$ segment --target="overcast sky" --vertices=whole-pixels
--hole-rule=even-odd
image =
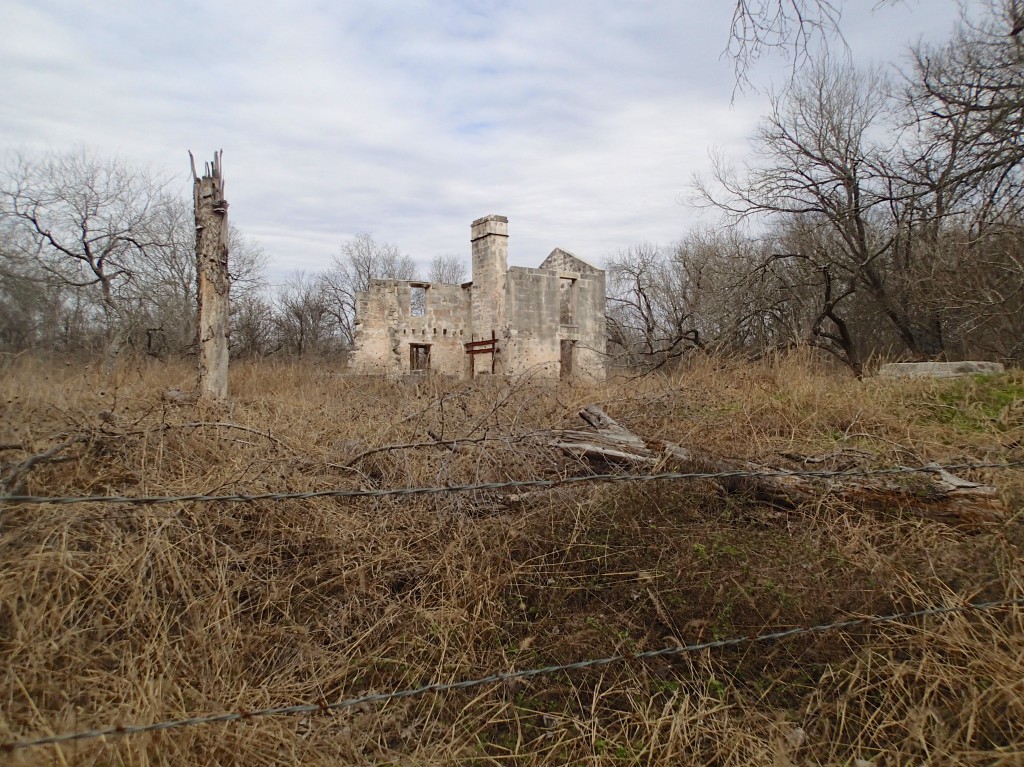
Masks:
[[[734,93],[733,63],[720,56],[728,41],[731,0],[401,0],[167,2],[0,0],[0,148],[30,151],[84,148],[158,169],[190,197],[187,150],[201,163],[222,147],[231,221],[266,248],[275,280],[297,269],[325,269],[345,239],[362,231],[395,245],[424,265],[441,253],[468,257],[469,222],[492,212],[510,217],[510,262],[535,266],[557,245],[595,262],[638,241],[671,243],[702,218],[685,204],[693,172],[706,172],[713,146],[739,158],[767,102],[759,93]],[[958,17],[954,0],[911,0],[874,10],[874,0],[847,0],[842,29],[856,62],[902,62],[909,41],[944,39]],[[754,83],[764,89],[787,74],[781,61],[764,60],[752,70]]]

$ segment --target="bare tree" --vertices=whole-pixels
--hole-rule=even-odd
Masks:
[[[805,344],[824,345],[827,337],[838,329],[827,322],[829,315],[845,297],[835,292],[829,294],[830,304],[825,312],[815,291],[822,291],[823,273],[804,262],[773,256],[781,251],[781,241],[775,236],[753,238],[735,229],[692,231],[669,249],[646,245],[636,246],[607,261],[609,293],[607,313],[611,348],[625,364],[643,369],[657,368],[696,350],[717,350],[757,357],[767,352]]]
[[[0,239],[0,349],[17,352],[32,349],[55,348],[64,335],[61,330],[63,323],[69,319],[62,285],[53,283],[41,270],[11,254],[4,242]]]
[[[735,0],[725,54],[733,60],[737,81],[741,84],[749,82],[749,72],[754,63],[765,53],[778,52],[790,59],[794,73],[813,58],[813,50],[818,43],[842,40],[841,20],[844,0]],[[874,11],[899,0],[877,0],[872,6]]]
[[[899,218],[904,208],[899,201],[914,198],[918,190],[902,188],[892,169],[898,164],[891,151],[890,109],[887,80],[877,72],[862,72],[822,60],[807,68],[784,94],[773,98],[772,111],[763,121],[753,140],[754,160],[739,174],[722,160],[715,164],[715,184],[696,183],[704,199],[739,222],[753,216],[774,216],[823,230],[814,240],[824,248],[813,253],[792,254],[812,261],[819,274],[827,266],[830,279],[821,283],[823,291],[832,290],[825,304],[836,300],[839,285],[841,294],[864,293],[877,307],[913,356],[924,359],[944,352],[939,320],[915,288],[928,272],[928,251],[924,248],[898,248]]]
[[[978,22],[963,22],[951,40],[943,45],[919,46],[913,49],[913,68],[906,98],[910,126],[918,130],[922,143],[932,149],[911,169],[922,176],[936,194],[971,196],[970,204],[976,221],[993,221],[1024,213],[1022,190],[1024,154],[1024,40],[1020,39],[1021,13],[1019,0],[1005,0],[992,4],[987,15]],[[940,214],[953,207],[940,201]]]
[[[466,281],[467,269],[465,261],[457,256],[453,255],[439,255],[432,260],[428,276],[428,281],[450,284],[460,284]]]
[[[12,220],[0,218],[0,348],[9,351],[20,351],[34,347],[40,348],[56,334],[52,330],[50,318],[60,314],[61,300],[42,272],[28,259],[22,256],[26,249],[24,245],[15,242],[19,234]]]
[[[191,348],[195,342],[196,298],[195,229],[193,212],[184,200],[175,199],[158,211],[152,225],[165,246],[151,258],[139,264],[138,280],[147,298],[143,308],[144,320],[136,324],[145,327],[144,349],[148,353],[156,356],[165,353],[179,354]],[[259,243],[243,234],[235,225],[229,225],[228,236],[231,305],[261,291],[265,286],[266,254]]]
[[[689,305],[690,294],[680,272],[660,248],[644,242],[623,251],[606,262],[608,298],[607,322],[610,342],[624,352],[632,365],[660,366],[673,359],[679,358],[687,348],[702,344],[699,332],[693,323]]]
[[[858,281],[849,270],[837,267],[833,262],[833,255],[837,248],[834,232],[828,226],[820,226],[814,216],[801,215],[778,221],[775,227],[774,250],[762,257],[755,273],[762,282],[772,286],[768,294],[775,296],[772,315],[779,333],[776,348],[793,345],[808,345],[823,349],[848,366],[858,378],[862,377],[866,340],[858,336],[858,326],[854,319],[857,315]]]
[[[851,77],[821,77],[821,63],[808,64],[812,42],[840,35],[842,0],[761,0],[736,3],[730,48],[741,81],[752,61],[768,49],[783,49],[792,56],[796,78],[790,92],[774,99],[774,108],[755,139],[758,161],[738,175],[719,161],[717,179],[728,193],[715,201],[738,219],[762,213],[773,220],[780,246],[754,267],[749,282],[759,282],[764,298],[777,294],[797,331],[857,369],[866,350],[900,343],[917,359],[974,350],[1015,359],[1021,355],[1019,309],[1024,290],[1020,238],[1024,225],[1024,9],[1021,0],[989,0],[967,4],[959,29],[946,44],[916,46],[902,94],[864,85],[865,75],[846,68]]]
[[[277,309],[275,317],[280,348],[299,357],[324,353],[331,337],[334,320],[330,305],[331,299],[325,281],[320,277],[307,275],[303,272],[297,272],[278,288],[275,299]]]
[[[731,21],[729,41],[726,52],[733,60],[738,81],[746,82],[750,68],[765,52],[780,50],[791,57],[794,67],[808,55],[808,50],[816,38],[834,38],[838,36],[841,16],[841,3],[834,0],[736,0]]]
[[[780,250],[774,237],[753,237],[736,228],[692,231],[674,247],[673,261],[675,268],[685,270],[688,286],[689,306],[704,346],[755,357],[769,350],[787,348],[804,340],[808,336],[806,314],[800,302],[801,296],[790,289],[779,273],[792,271],[789,265],[771,261],[770,255]],[[771,268],[766,270],[759,267],[770,262]]]
[[[106,350],[109,361],[126,346],[156,356],[194,351],[196,320],[195,220],[191,205],[141,170],[117,161],[102,160],[82,150],[69,155],[7,156],[0,177],[0,345],[68,352]],[[231,294],[233,301],[258,294],[263,288],[267,258],[260,245],[231,225],[227,233],[231,259]]]
[[[231,353],[234,358],[261,357],[282,348],[276,334],[280,326],[274,306],[270,300],[260,293],[247,293],[231,301]]]
[[[102,161],[84,151],[63,155],[50,155],[36,160],[14,154],[0,172],[0,217],[16,231],[14,256],[54,284],[94,297],[98,312],[96,321],[100,326],[109,360],[117,356],[132,331],[133,308],[140,299],[137,276],[140,264],[154,257],[166,245],[154,233],[151,222],[168,201],[163,184],[151,178],[147,173],[117,160]]]
[[[342,246],[339,256],[335,257],[331,268],[323,277],[325,290],[329,297],[329,309],[337,326],[341,341],[346,346],[350,346],[353,340],[356,302],[356,294],[368,290],[371,279],[384,279],[413,280],[417,277],[415,262],[408,256],[402,255],[396,245],[385,243],[378,244],[370,234],[363,233],[357,235]]]

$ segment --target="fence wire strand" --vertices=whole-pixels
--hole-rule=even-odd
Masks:
[[[847,619],[813,626],[801,626],[758,635],[742,636],[696,644],[671,646],[659,649],[629,654],[622,654],[570,663],[493,674],[488,676],[451,683],[436,683],[384,693],[367,694],[334,702],[308,703],[267,708],[251,711],[242,710],[136,725],[124,725],[55,735],[29,740],[0,743],[0,752],[8,753],[27,748],[108,737],[133,735],[187,727],[232,722],[263,717],[334,712],[364,704],[374,704],[431,693],[440,693],[564,672],[568,672],[623,662],[649,659],[748,644],[769,642],[807,634],[817,634],[854,627],[896,623],[920,618],[970,612],[987,612],[1001,607],[1024,606],[1024,597],[953,606],[928,608],[907,612]]]
[[[636,482],[666,480],[706,480],[744,478],[777,478],[796,477],[830,479],[960,471],[984,469],[998,470],[1024,467],[1024,461],[1000,463],[971,463],[944,465],[933,463],[917,467],[826,471],[796,470],[700,472],[679,473],[673,472],[640,475],[634,474],[611,474],[581,475],[550,479],[515,480],[508,481],[448,486],[371,489],[333,489],[317,491],[213,495],[196,494],[171,496],[75,496],[53,497],[22,495],[0,496],[0,503],[71,505],[90,503],[128,505],[153,505],[192,502],[216,502],[249,503],[264,501],[324,498],[366,498],[512,489],[517,488],[550,488],[583,483]]]
[[[800,635],[821,633],[860,626],[886,624],[926,617],[1024,605],[1024,598],[1008,599],[841,620],[807,627],[795,627],[768,633],[585,660],[572,663],[498,673],[483,677],[451,683],[436,683],[384,693],[367,694],[334,702],[309,703],[274,707],[251,711],[240,710],[138,725],[121,725],[0,744],[0,751],[8,753],[27,748],[115,736],[124,736],[262,717],[333,712],[364,704],[376,704],[433,692],[438,693],[602,666],[632,660],[641,660],[741,645],[774,641]],[[604,474],[433,487],[413,487],[361,490],[338,489],[314,491],[252,494],[153,496],[73,496],[53,497],[22,495],[0,496],[0,503],[69,505],[91,503],[137,506],[193,502],[251,503],[261,501],[325,498],[365,498],[530,488],[551,488],[580,483],[641,482],[665,480],[707,480],[741,478],[778,478],[793,477],[831,479],[987,469],[996,470],[1024,467],[1024,461],[999,463],[929,464],[918,467],[824,471],[794,470],[703,472],[667,472],[651,474]]]

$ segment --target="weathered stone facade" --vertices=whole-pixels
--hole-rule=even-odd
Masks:
[[[352,362],[355,372],[399,376],[424,371],[466,378],[487,374],[526,375],[597,380],[605,379],[605,272],[556,247],[538,268],[508,267],[508,218],[492,215],[474,221],[471,227],[473,281],[462,285],[391,280],[372,280],[368,291],[357,295],[356,330]]]

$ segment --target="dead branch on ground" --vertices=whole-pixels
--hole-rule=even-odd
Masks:
[[[781,468],[712,455],[698,449],[658,440],[647,440],[625,428],[596,405],[590,405],[578,413],[591,428],[551,430],[544,437],[544,443],[604,470],[610,467],[663,467],[668,471],[703,474],[736,473],[732,476],[714,478],[724,492],[789,509],[816,504],[824,497],[834,498],[854,507],[877,509],[905,509],[953,524],[972,526],[1005,520],[1005,511],[996,488],[956,477],[934,464],[897,474],[876,476],[807,477]]]
[[[38,466],[72,460],[72,456],[60,455],[65,451],[78,444],[85,443],[91,439],[91,435],[82,433],[74,436],[43,451],[18,462],[11,462],[0,465],[1,478],[0,482],[6,495],[20,495],[24,493],[26,481],[30,472]]]

